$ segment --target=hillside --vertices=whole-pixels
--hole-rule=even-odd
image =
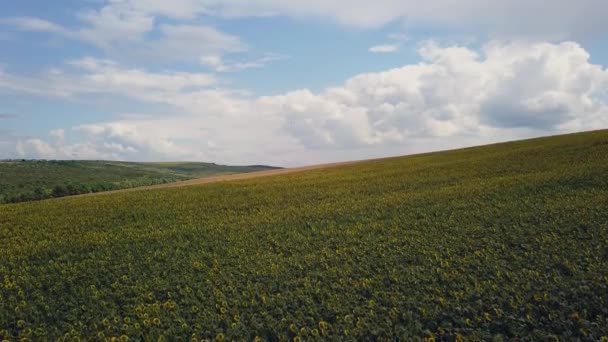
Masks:
[[[560,339],[600,340],[608,334],[608,134],[606,130],[351,164],[284,175],[194,186],[0,205],[0,339],[78,337],[82,339],[156,339],[265,340],[385,340],[421,338],[453,341],[522,338],[531,340]]]
[[[0,203],[19,202],[66,196],[71,195],[121,189],[158,184],[162,184],[217,175],[252,172],[275,169],[267,166],[227,166],[208,163],[187,162],[165,163],[144,163],[101,161],[56,161],[34,160],[14,160],[12,161],[0,161]]]

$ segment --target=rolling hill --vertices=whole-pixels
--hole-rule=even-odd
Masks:
[[[71,195],[105,191],[168,183],[219,175],[254,172],[259,171],[277,169],[269,166],[228,166],[209,163],[191,162],[156,163],[145,163],[102,161],[12,160],[8,161],[0,161],[0,203],[21,202],[26,201],[60,197]]]
[[[200,185],[0,205],[0,339],[37,339],[200,340],[436,340],[602,340],[608,335],[608,131],[598,131],[364,162],[281,175]]]

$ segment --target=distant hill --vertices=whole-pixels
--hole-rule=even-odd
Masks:
[[[248,166],[228,166],[211,163],[189,162],[145,163],[104,161],[69,161],[47,160],[5,160],[0,162],[0,203],[20,202],[60,197],[72,195],[97,192],[160,184],[219,175],[264,171],[277,168],[262,165]]]

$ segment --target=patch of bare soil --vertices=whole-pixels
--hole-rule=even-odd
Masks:
[[[343,162],[300,167],[271,170],[257,172],[234,174],[227,175],[213,176],[203,178],[157,185],[133,188],[110,191],[102,192],[91,194],[77,195],[80,196],[87,196],[108,194],[125,192],[151,190],[153,189],[172,188],[181,187],[229,181],[242,180],[279,175],[289,174],[313,170],[335,167],[356,163],[356,161],[350,161],[348,162]]]

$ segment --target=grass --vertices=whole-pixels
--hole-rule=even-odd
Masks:
[[[24,160],[22,161],[6,161],[0,162],[0,203],[19,202],[71,195],[167,183],[217,175],[268,170],[273,168],[265,166],[227,166],[208,163],[183,162],[167,163],[143,163],[100,161],[66,161]]]
[[[0,206],[0,335],[6,339],[31,338],[132,339],[263,340],[404,340],[420,338],[454,341],[520,338],[524,340],[567,339],[600,340],[608,335],[608,130],[366,162],[309,172],[234,182],[7,205]]]

